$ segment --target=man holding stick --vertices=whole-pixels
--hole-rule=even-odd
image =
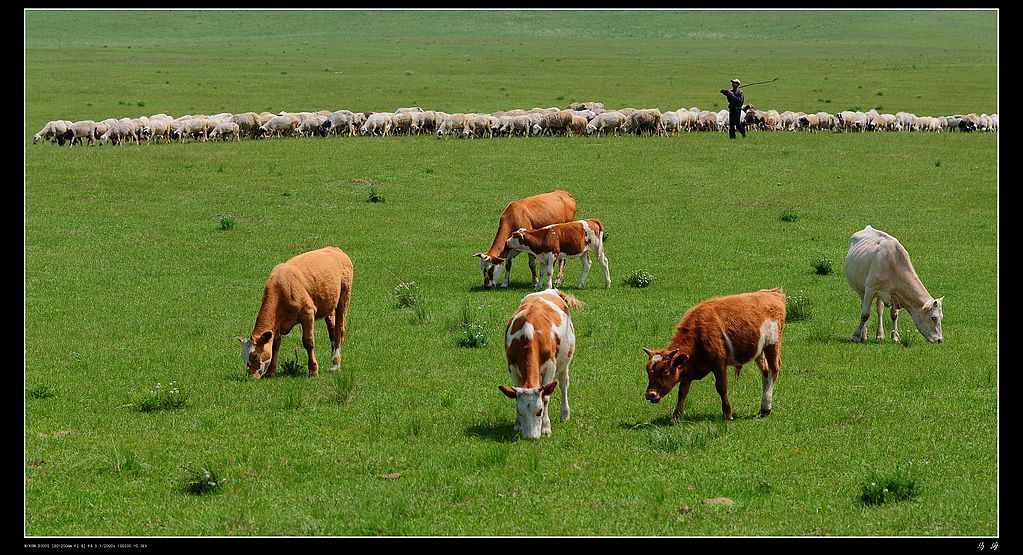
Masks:
[[[741,120],[741,110],[745,103],[744,95],[742,90],[740,81],[736,78],[731,80],[732,90],[723,89],[719,92],[727,97],[730,118],[729,119],[729,136],[731,140],[736,138],[735,132],[737,128],[742,136],[746,138],[746,130],[745,125]]]

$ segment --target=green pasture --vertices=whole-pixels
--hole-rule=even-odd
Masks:
[[[33,12],[26,12],[24,242],[24,531],[35,536],[325,535],[992,536],[998,535],[998,137],[994,134],[820,134],[755,132],[737,142],[715,132],[663,137],[547,137],[440,141],[432,137],[345,137],[74,148],[29,144],[45,121],[165,114],[331,109],[392,110],[400,106],[468,112],[598,101],[615,106],[720,109],[728,79],[781,78],[747,94],[758,107],[835,112],[856,106],[929,115],[998,111],[995,12]],[[578,339],[571,374],[572,420],[553,423],[553,436],[526,442],[513,433],[514,406],[496,387],[509,381],[503,350],[504,325],[530,287],[526,257],[516,258],[510,289],[484,291],[475,252],[487,249],[507,201],[559,188],[573,193],[580,216],[604,221],[613,286],[605,291],[598,266],[578,291],[579,262],[569,263],[565,284],[587,305],[572,315]],[[754,364],[729,379],[735,421],[725,424],[711,378],[694,384],[681,424],[670,425],[675,393],[657,406],[646,402],[643,347],[662,348],[685,310],[707,297],[778,286],[812,300],[810,319],[786,324],[773,415],[757,420],[761,382]],[[315,326],[320,378],[288,375],[251,381],[242,366],[236,336],[250,334],[269,269],[295,254],[329,244],[343,248],[354,261],[355,277],[341,375],[331,373],[325,324]],[[944,344],[927,344],[903,313],[900,343],[873,340],[852,344],[860,302],[840,271],[849,236],[869,224],[901,239],[930,294],[945,297]],[[858,497],[873,475],[909,474],[920,494],[906,501],[866,507]],[[174,381],[187,399],[178,409],[140,412],[140,399]],[[204,496],[186,493],[187,466],[213,469],[220,486]],[[475,350],[458,346],[467,318],[483,323],[487,344]],[[394,286],[412,280],[422,290],[419,308],[398,307]],[[305,359],[298,329],[283,340],[281,359]],[[655,278],[647,289],[628,288],[622,278],[640,268]],[[832,275],[816,275],[813,265],[823,256],[834,262]],[[371,188],[386,202],[368,203]],[[704,503],[724,496],[732,505]]]

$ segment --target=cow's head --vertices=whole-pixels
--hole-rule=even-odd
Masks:
[[[501,277],[504,270],[503,265],[506,259],[499,256],[490,256],[484,253],[477,252],[474,256],[480,257],[480,268],[483,274],[483,286],[486,288],[494,288]]]
[[[528,389],[519,387],[499,386],[500,391],[506,396],[516,401],[516,423],[517,429],[525,439],[537,439],[543,435],[545,420],[550,422],[546,414],[550,396],[557,385],[558,381],[553,381],[543,386]]]
[[[506,247],[511,250],[522,251],[529,250],[525,243],[526,228],[520,228],[513,232],[506,241]]]
[[[269,330],[257,337],[254,336],[249,338],[239,337],[237,338],[242,345],[242,360],[251,375],[257,379],[261,378],[267,370],[271,361],[272,355],[272,348],[273,332]]]
[[[646,369],[648,376],[648,386],[645,394],[645,398],[655,404],[665,397],[680,380],[689,357],[678,349],[664,350],[653,350],[644,348],[643,351],[647,354],[648,358]]]
[[[943,316],[943,297],[937,299],[933,299],[924,304],[921,310],[912,316],[916,326],[920,333],[930,342],[942,343],[943,339],[941,324]]]

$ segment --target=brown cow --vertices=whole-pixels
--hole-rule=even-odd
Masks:
[[[252,334],[249,338],[238,337],[243,346],[242,357],[251,374],[257,379],[264,375],[275,375],[281,339],[297,324],[302,325],[303,345],[307,349],[309,377],[318,376],[318,364],[315,358],[313,334],[315,320],[325,319],[332,344],[332,370],[339,370],[341,363],[340,351],[346,331],[346,318],[353,278],[353,265],[347,254],[337,247],[328,247],[300,254],[274,267],[266,284],[261,305]]]
[[[501,214],[498,229],[490,249],[485,253],[474,253],[481,259],[480,266],[484,279],[484,287],[493,289],[500,278],[503,263],[505,275],[502,287],[508,287],[512,261],[519,251],[509,251],[505,243],[513,232],[521,228],[532,229],[552,224],[572,221],[576,213],[576,201],[567,191],[557,190],[553,192],[532,196],[509,203]],[[534,288],[538,282],[534,256],[530,255],[529,262]]]
[[[719,297],[704,301],[687,311],[678,325],[674,336],[665,348],[660,350],[643,349],[649,358],[646,369],[649,381],[645,398],[656,404],[679,383],[678,401],[672,419],[677,423],[681,418],[686,397],[692,382],[714,372],[716,388],[721,398],[723,415],[726,420],[733,420],[731,405],[727,397],[727,366],[734,366],[738,377],[742,365],[755,360],[762,373],[763,388],[760,417],[768,416],[772,410],[773,388],[780,371],[780,355],[782,334],[786,313],[786,299],[782,290],[778,288],[751,293]]]
[[[606,289],[611,286],[608,264],[603,245],[604,229],[603,224],[596,218],[565,223],[548,225],[542,228],[532,230],[520,229],[514,232],[505,244],[512,250],[525,252],[536,258],[540,265],[540,282],[546,281],[546,288],[552,288],[552,279],[555,263],[559,260],[563,261],[556,285],[560,286],[564,276],[564,260],[582,257],[582,271],[577,288],[582,288],[591,266],[590,253],[596,258],[604,274]]]

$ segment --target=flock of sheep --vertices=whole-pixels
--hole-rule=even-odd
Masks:
[[[367,135],[411,135],[434,134],[440,139],[451,136],[464,138],[497,136],[643,134],[660,135],[685,131],[727,131],[729,115],[727,110],[712,112],[693,107],[664,112],[657,109],[624,108],[607,111],[600,102],[572,103],[566,110],[555,107],[510,110],[486,114],[425,111],[418,107],[400,108],[393,112],[354,112],[347,110],[307,112],[254,113],[172,116],[163,113],[147,117],[76,121],[57,120],[48,122],[33,138],[33,144],[43,140],[63,144],[110,144],[171,141],[255,138],[290,136]],[[837,114],[767,110],[763,111],[747,104],[741,117],[750,129],[822,131],[991,131],[998,131],[998,115],[976,114],[929,117],[909,113],[881,114],[873,109],[867,112],[844,111]]]

